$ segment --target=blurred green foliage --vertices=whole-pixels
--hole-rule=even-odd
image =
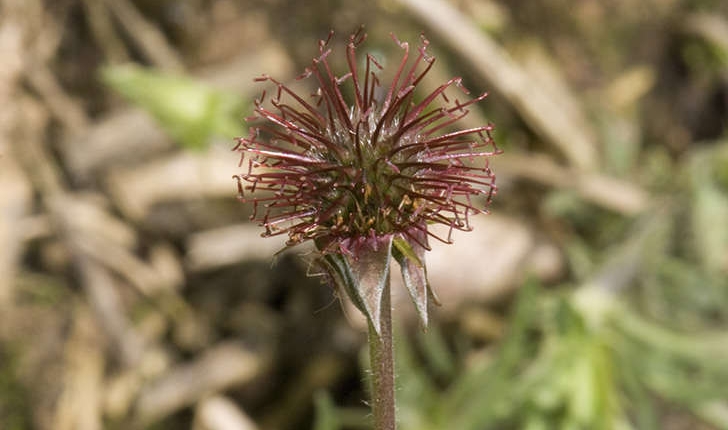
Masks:
[[[494,356],[487,355],[468,363],[454,357],[444,346],[445,340],[437,328],[422,335],[419,349],[401,335],[397,344],[399,421],[401,430],[437,430],[451,428],[466,430],[502,429],[661,429],[657,411],[660,400],[670,402],[721,429],[728,428],[724,419],[728,409],[722,401],[728,382],[728,333],[681,333],[667,329],[646,319],[614,297],[587,287],[574,293],[548,291],[531,282],[521,289],[509,326],[509,332]],[[317,401],[318,420],[315,430],[333,430],[363,428],[367,410],[337,409],[323,393]],[[443,371],[452,370],[453,374],[443,389],[436,381]],[[586,314],[601,313],[600,325],[594,326]]]
[[[243,132],[242,119],[244,110],[248,108],[248,103],[240,95],[223,92],[192,78],[167,74],[135,65],[107,66],[101,72],[103,81],[134,104],[148,112],[178,142],[187,149],[200,150],[206,149],[212,138],[218,136],[228,139],[232,136],[239,136]]]

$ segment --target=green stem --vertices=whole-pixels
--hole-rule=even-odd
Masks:
[[[371,403],[375,430],[396,430],[395,411],[395,389],[393,340],[391,306],[390,287],[389,279],[387,279],[381,302],[381,320],[380,335],[369,322],[369,337],[372,387],[371,392],[372,399]]]

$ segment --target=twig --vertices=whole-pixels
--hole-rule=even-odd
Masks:
[[[584,199],[590,202],[625,215],[636,215],[646,210],[650,204],[650,195],[637,185],[612,177],[595,173],[583,172],[558,165],[548,157],[544,156],[523,155],[510,153],[503,154],[491,161],[501,177],[516,176],[563,189],[572,189]]]
[[[160,68],[171,71],[183,71],[185,68],[181,59],[172,46],[168,43],[163,34],[159,31],[157,27],[148,22],[130,1],[126,0],[106,0],[105,5],[109,7],[119,20],[127,34],[144,54],[151,63]]]
[[[23,2],[11,1],[4,1],[1,8],[8,17],[8,21],[14,21],[8,28],[11,33],[15,24],[21,24],[22,28],[15,28],[20,34],[22,50],[23,76],[30,85],[42,98],[53,115],[60,120],[69,131],[75,131],[86,126],[88,121],[82,108],[65,92],[48,66],[56,53],[61,42],[63,30],[59,23],[63,21],[64,15],[68,13],[69,9],[68,5],[62,4],[57,12],[62,16],[50,17],[42,1],[36,0],[28,0]],[[15,65],[12,52],[3,52],[2,58],[9,58],[8,63],[12,71]]]
[[[186,406],[193,404],[207,395],[221,391],[244,383],[259,375],[264,367],[265,359],[259,354],[254,353],[235,343],[225,343],[209,349],[205,354],[193,363],[179,365],[143,388],[136,406],[135,420],[140,424],[148,424],[163,418]]]
[[[96,0],[82,0],[86,11],[90,28],[96,40],[105,53],[108,61],[113,64],[126,62],[129,58],[128,52],[123,42],[119,37],[114,28],[109,12],[106,8],[103,3]]]
[[[0,153],[0,244],[0,274],[0,310],[6,309],[12,302],[13,292],[15,288],[15,276],[24,249],[25,230],[18,227],[22,220],[31,210],[32,192],[28,179],[15,160],[12,153]],[[2,139],[2,130],[0,130],[0,142]]]
[[[217,268],[247,260],[266,258],[283,249],[285,245],[285,237],[278,241],[271,238],[261,238],[260,233],[260,228],[250,223],[233,225],[205,231],[193,232],[187,237],[186,246],[187,252],[185,265],[192,271],[203,271]]]
[[[105,361],[100,346],[103,345],[100,334],[96,329],[94,322],[83,305],[78,305],[74,313],[74,324],[72,333],[66,345],[66,357],[64,369],[64,388],[57,405],[54,425],[54,429],[61,430],[102,430],[101,403],[102,383]]]
[[[76,254],[76,264],[80,272],[82,284],[89,301],[102,328],[110,340],[110,344],[119,355],[120,361],[126,366],[132,366],[140,361],[144,348],[144,342],[127,319],[118,294],[114,280],[104,267],[88,259],[84,254]]]
[[[30,67],[27,78],[32,87],[41,97],[52,113],[64,126],[69,133],[75,134],[83,130],[88,126],[89,122],[86,114],[78,102],[68,95],[58,82],[56,78],[46,65],[37,65]]]
[[[21,220],[30,210],[32,191],[29,180],[20,167],[15,157],[9,150],[18,138],[18,132],[23,133],[30,125],[26,122],[22,111],[16,108],[0,109],[0,241],[3,245],[0,254],[0,310],[4,310],[12,301],[16,270],[22,254],[24,230],[16,228]],[[23,31],[13,14],[6,10],[0,18],[0,56],[3,62],[0,68],[0,105],[8,107],[16,105],[20,88],[20,82],[24,71],[23,54]],[[3,1],[0,5],[0,10],[8,6]]]
[[[235,161],[231,162],[229,149],[212,146],[211,150],[203,153],[177,152],[168,157],[155,159],[142,165],[113,169],[107,178],[107,189],[126,216],[132,219],[143,219],[154,204],[169,201],[181,201],[214,196],[230,196],[233,175],[239,172]]]
[[[226,397],[217,395],[201,401],[197,408],[193,430],[257,430],[258,428],[254,422],[242,411],[238,408],[234,402]]]
[[[153,156],[173,148],[174,143],[148,114],[139,109],[125,109],[117,112],[98,121],[79,136],[71,136],[61,142],[61,150],[64,162],[76,181],[83,183],[89,182],[103,169],[113,164],[117,166],[127,164],[131,162],[148,159]]]
[[[74,229],[74,242],[77,251],[87,255],[95,261],[102,264],[127,280],[139,291],[146,296],[152,297],[161,292],[169,292],[174,291],[181,281],[181,269],[177,269],[172,275],[162,273],[140,259],[132,253],[117,244],[89,234],[81,230]]]

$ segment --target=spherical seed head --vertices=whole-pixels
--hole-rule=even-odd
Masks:
[[[242,153],[241,165],[248,170],[236,176],[240,200],[253,203],[255,209],[252,217],[265,228],[264,236],[288,234],[288,246],[312,239],[324,255],[339,254],[355,264],[364,253],[381,253],[381,247],[395,247],[386,250],[387,268],[390,254],[398,260],[414,285],[410,290],[417,303],[413,288],[425,289],[424,250],[429,249],[428,236],[450,243],[452,237],[439,237],[428,230],[428,224],[439,223],[452,229],[471,230],[469,216],[485,211],[496,190],[495,177],[488,165],[488,158],[499,152],[491,136],[492,124],[458,130],[455,125],[467,114],[469,106],[485,98],[487,94],[463,101],[445,95],[453,86],[462,89],[460,77],[451,79],[421,98],[417,98],[422,81],[435,61],[427,52],[428,42],[424,37],[414,54],[409,45],[392,37],[404,53],[388,85],[381,85],[379,75],[382,68],[373,56],[368,54],[361,65],[357,66],[357,49],[367,36],[361,31],[350,36],[344,52],[349,71],[339,76],[333,73],[329,60],[331,35],[319,44],[319,54],[299,79],[313,79],[319,88],[311,97],[299,95],[286,85],[267,75],[257,80],[273,83],[276,90],[271,98],[265,93],[256,101],[249,136],[237,139],[236,149]]]

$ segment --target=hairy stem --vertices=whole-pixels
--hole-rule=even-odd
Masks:
[[[369,326],[369,338],[372,388],[371,386],[371,403],[375,430],[396,430],[395,411],[395,389],[393,339],[390,290],[390,282],[387,278],[381,302],[381,335],[377,333],[370,321]]]

